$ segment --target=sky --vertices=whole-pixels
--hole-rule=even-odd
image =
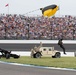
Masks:
[[[57,15],[72,15],[76,16],[76,0],[0,0],[0,13],[9,14],[7,13],[12,14],[25,14],[26,16],[26,13],[28,13],[28,16],[29,14],[36,15],[42,15],[41,11],[39,10],[38,10],[37,9],[50,5],[55,4],[59,6],[60,8],[59,12],[58,10],[56,14]],[[8,11],[8,7],[5,7],[6,3],[7,5],[9,2],[9,9]],[[31,13],[29,13],[28,12],[32,12]],[[37,11],[36,11],[33,10],[37,10]],[[30,11],[34,11],[34,12],[33,12]]]

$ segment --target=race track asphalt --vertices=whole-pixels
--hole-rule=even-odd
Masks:
[[[14,51],[31,51],[29,50],[35,46],[35,45],[38,46],[40,45],[38,44],[32,44],[34,43],[30,44],[31,43],[27,44],[23,44],[19,43],[14,44],[16,43],[12,44],[12,43],[7,44],[9,43],[3,44],[0,43],[0,48],[7,50]],[[65,47],[67,52],[75,52],[76,50],[76,44],[64,44],[64,48]],[[43,46],[49,47],[54,46],[56,50],[62,51],[62,49],[58,46],[60,45],[54,44],[50,44],[46,43],[48,44],[43,44]]]
[[[0,75],[76,75],[76,71],[72,71],[62,70],[48,69],[40,68],[32,67],[22,66],[16,65],[12,65],[8,64],[0,63]]]
[[[33,67],[22,66],[16,65],[12,65],[8,64],[0,63],[0,75],[76,75],[76,71],[61,70],[52,69],[48,69]],[[22,43],[18,44],[10,44],[12,43],[8,44],[1,44],[0,42],[0,48],[2,48],[6,50],[17,51],[31,51],[29,50],[35,46],[35,44],[20,44]],[[70,52],[74,52],[76,49],[76,45],[74,44],[64,44],[64,45],[66,49],[66,51]],[[47,47],[52,46],[56,47],[54,48],[61,51],[62,49],[56,44],[43,44],[43,46],[47,46]],[[40,44],[36,44],[37,46]]]

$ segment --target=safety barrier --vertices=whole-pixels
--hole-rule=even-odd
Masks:
[[[57,44],[58,42],[58,40],[0,40],[0,43],[26,43],[24,44],[31,43],[41,43],[39,42],[46,43],[50,44],[48,43],[53,44]],[[63,40],[63,43],[66,44],[76,44],[76,40]]]

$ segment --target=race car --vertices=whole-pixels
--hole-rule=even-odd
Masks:
[[[0,48],[0,54],[1,52],[0,58],[5,57],[3,58],[10,59],[10,57],[16,58],[20,58],[20,56],[16,54],[12,54],[11,51],[3,50],[5,49]]]

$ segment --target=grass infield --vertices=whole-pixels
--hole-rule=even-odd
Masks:
[[[0,61],[12,62],[15,63],[28,64],[40,66],[54,67],[67,68],[69,68],[76,69],[76,57],[66,57],[56,58],[46,57],[38,58],[38,59],[24,56],[23,56],[18,59],[11,58],[9,59],[1,58]]]

